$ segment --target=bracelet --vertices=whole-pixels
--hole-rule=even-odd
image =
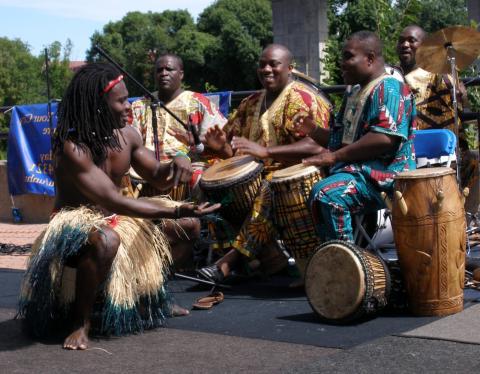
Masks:
[[[181,214],[180,209],[181,205],[177,205],[175,208],[175,219],[177,219],[181,218]]]
[[[174,157],[184,157],[190,160],[191,162],[191,160],[187,153],[186,153],[182,151],[177,151],[177,152]]]

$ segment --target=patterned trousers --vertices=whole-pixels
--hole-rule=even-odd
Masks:
[[[353,242],[352,214],[365,214],[374,212],[385,207],[383,200],[379,192],[371,182],[367,181],[363,175],[359,173],[354,173],[338,172],[316,183],[313,188],[310,196],[309,205],[311,210],[317,233],[323,241],[336,239],[349,241]]]

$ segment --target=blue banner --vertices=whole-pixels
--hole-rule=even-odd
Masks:
[[[227,119],[229,114],[231,103],[231,91],[226,91],[224,92],[215,92],[205,93],[204,96],[208,97],[212,102],[216,104],[222,114],[223,114]]]
[[[7,158],[7,169],[9,190],[12,195],[19,195],[28,193],[37,194],[43,194],[54,196],[55,192],[54,187],[50,132],[48,110],[47,104],[36,104],[32,105],[18,106],[13,108],[9,132]],[[51,103],[51,111],[53,127],[55,129],[57,118],[56,119],[57,103]]]

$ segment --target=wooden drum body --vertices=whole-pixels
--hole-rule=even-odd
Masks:
[[[393,227],[395,242],[408,296],[409,306],[412,312],[417,315],[449,315],[463,310],[463,295],[466,237],[466,221],[462,198],[455,177],[455,172],[449,167],[421,169],[400,173],[395,178],[395,202],[392,207]]]
[[[320,239],[316,234],[313,221],[307,204],[309,196],[314,184],[321,179],[321,173],[319,169],[313,166],[306,167],[300,164],[279,170],[273,173],[270,183],[272,192],[273,220],[285,245],[295,259],[308,258],[319,243],[320,245]]]
[[[145,197],[166,196],[170,196],[171,199],[177,201],[183,201],[190,200],[195,197],[194,195],[202,175],[207,166],[202,162],[195,162],[191,164],[194,174],[190,182],[181,183],[180,182],[176,188],[173,187],[162,191],[157,189],[144,180],[131,168],[129,172],[122,181],[122,185],[126,192],[125,194],[132,197]]]
[[[338,240],[332,240],[320,245],[310,259],[307,265],[305,277],[305,288],[308,300],[312,308],[322,320],[333,323],[346,323],[370,314],[376,313],[386,306],[390,291],[390,277],[385,262],[378,256],[351,243]]]
[[[242,224],[247,215],[251,210],[260,186],[262,178],[261,173],[263,169],[263,165],[255,160],[252,156],[236,156],[229,159],[223,160],[215,164],[205,171],[200,182],[200,186],[206,197],[211,203],[222,203],[220,214],[231,223],[238,224]]]

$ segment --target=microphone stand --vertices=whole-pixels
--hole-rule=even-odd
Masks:
[[[51,98],[50,85],[49,66],[48,49],[46,48],[44,49],[45,61],[46,86],[47,90],[47,106],[49,125],[50,147],[50,153],[54,152],[53,151],[52,149],[53,147],[53,123],[51,107],[51,102],[52,102]],[[56,186],[54,182],[53,184],[54,194],[56,194]],[[52,174],[52,178],[54,179],[54,177]]]
[[[99,46],[95,44],[94,49],[106,59],[133,82],[138,88],[144,92],[145,96],[149,98],[151,102],[150,107],[152,111],[152,128],[154,140],[155,154],[156,159],[160,161],[160,155],[161,151],[159,142],[158,137],[158,127],[157,123],[156,110],[159,106],[165,110],[169,114],[177,121],[180,123],[187,132],[190,131],[190,126],[185,123],[176,115],[160,100],[150,91],[137,80],[114,60]]]
[[[459,120],[458,111],[457,92],[458,76],[456,66],[456,59],[455,55],[456,51],[451,44],[445,46],[447,50],[447,58],[451,66],[452,81],[452,98],[454,113],[454,124],[456,140],[456,169],[457,181],[460,191],[462,187],[461,182],[460,170],[461,158],[459,144]]]

